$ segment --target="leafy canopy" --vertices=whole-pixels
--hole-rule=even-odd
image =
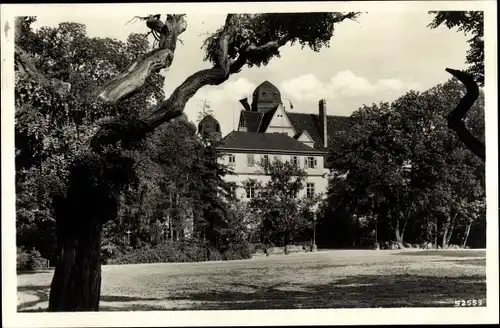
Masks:
[[[471,74],[475,77],[477,83],[484,86],[484,12],[480,11],[432,11],[429,13],[435,16],[429,27],[436,28],[443,25],[450,29],[455,28],[463,32],[467,35],[471,35],[471,37],[468,41],[469,47],[466,57],[466,63],[470,65],[468,71]]]

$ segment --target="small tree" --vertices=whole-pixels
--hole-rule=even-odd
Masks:
[[[213,116],[214,114],[214,112],[211,107],[209,103],[205,100],[204,100],[201,105],[201,107],[202,107],[200,112],[198,112],[197,117],[197,122],[199,122],[204,118],[208,116]]]
[[[256,191],[256,197],[252,198],[249,204],[250,209],[261,221],[260,226],[262,242],[269,243],[279,244],[284,246],[286,242],[291,241],[294,235],[301,232],[308,228],[312,227],[312,220],[311,211],[317,199],[310,199],[306,196],[299,198],[299,192],[304,189],[304,182],[307,176],[305,171],[289,161],[282,162],[276,159],[274,162],[261,161],[259,165],[263,175],[269,176],[269,181],[265,183],[251,181],[247,181],[246,184],[253,184]]]

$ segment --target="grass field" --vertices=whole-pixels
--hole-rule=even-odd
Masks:
[[[102,280],[101,311],[189,310],[274,309],[337,308],[362,307],[421,307],[454,306],[455,300],[481,299],[485,305],[486,291],[485,250],[401,251],[381,251],[335,250],[255,258],[238,261],[170,264],[116,265],[103,266]],[[49,286],[54,272],[18,275],[18,311],[42,311],[47,308]]]

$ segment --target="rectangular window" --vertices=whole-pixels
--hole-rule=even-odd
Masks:
[[[230,154],[228,157],[229,161],[229,165],[234,166],[235,164],[235,156],[234,154]]]
[[[262,161],[266,163],[270,160],[269,159],[268,155],[263,155],[262,157]]]
[[[246,198],[249,199],[254,198],[255,196],[255,187],[251,184],[247,184],[245,187],[246,194]]]
[[[252,154],[248,154],[247,157],[247,166],[250,167],[254,167],[255,161],[254,155]]]
[[[229,191],[232,196],[234,196],[236,191],[236,186],[233,184],[232,183],[229,187]]]
[[[245,121],[243,118],[241,121],[240,119],[239,126],[239,127],[243,127],[242,128],[246,126]]]
[[[292,164],[296,165],[297,166],[301,165],[299,164],[299,160],[298,156],[292,156]]]
[[[315,188],[314,183],[307,183],[306,187],[307,197],[309,198],[313,198],[315,193]]]
[[[317,166],[317,159],[314,157],[308,157],[307,160],[307,168],[316,168]]]

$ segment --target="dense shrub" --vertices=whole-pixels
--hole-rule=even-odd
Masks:
[[[110,259],[116,258],[122,255],[123,255],[123,253],[118,246],[111,244],[106,244],[101,247],[101,260],[103,264],[107,264],[108,263]]]
[[[27,251],[21,248],[17,248],[17,271],[30,271],[39,270],[47,267],[47,260],[44,258],[42,256],[38,250],[34,249],[30,251]]]
[[[222,256],[223,260],[229,260],[248,259],[252,258],[253,251],[253,247],[248,243],[242,243],[236,244],[233,243],[229,244],[227,249],[223,251]]]
[[[127,264],[150,263],[188,262],[216,261],[225,260],[248,259],[252,257],[252,249],[250,245],[246,243],[240,244],[229,244],[227,248],[221,252],[203,243],[187,242],[170,242],[163,243],[153,247],[146,247],[135,249],[122,253],[114,253],[111,257],[107,258],[106,264]]]

